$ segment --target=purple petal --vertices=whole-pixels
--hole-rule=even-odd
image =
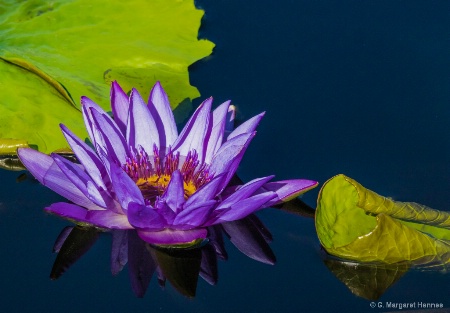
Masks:
[[[220,175],[216,176],[209,182],[204,185],[199,189],[190,197],[188,199],[184,205],[183,211],[187,211],[191,209],[192,206],[196,207],[198,203],[202,203],[213,199],[217,194],[224,178],[225,174]]]
[[[210,213],[216,204],[218,200],[209,200],[209,201],[197,203],[182,211],[176,216],[172,224],[178,228],[182,228],[178,226],[185,225],[187,227],[181,227],[184,229],[189,229],[197,227],[202,226],[209,217]]]
[[[302,179],[296,179],[294,180],[286,180],[268,183],[262,186],[262,190],[267,191],[272,191],[276,193],[277,197],[273,199],[266,204],[267,207],[291,200],[296,197],[314,188],[318,185],[318,182],[310,180]]]
[[[133,180],[123,171],[124,170],[111,162],[109,168],[110,166],[110,171],[111,179],[116,195],[123,209],[125,210],[128,208],[128,204],[131,202],[137,203],[143,205],[145,204],[144,199],[140,190]]]
[[[138,230],[138,235],[145,241],[152,244],[161,245],[172,245],[189,243],[197,239],[202,239],[206,238],[207,234],[206,228],[196,228],[198,229],[184,230],[177,230],[167,229],[160,231],[153,231],[155,232]]]
[[[60,124],[61,129],[72,150],[75,154],[80,162],[84,167],[86,171],[98,186],[106,190],[106,184],[109,180],[106,175],[106,170],[103,164],[96,154],[86,143],[81,140],[75,135],[64,125]],[[104,179],[108,180],[105,183]]]
[[[48,207],[47,206],[44,210],[50,213],[55,214],[63,218],[70,219],[77,221],[86,221],[86,215],[88,211],[88,210],[84,208],[77,205],[72,204],[63,202],[57,202],[59,203],[54,203]]]
[[[95,225],[95,226],[110,229],[132,229],[133,227],[129,222],[126,215],[113,212],[109,210],[97,210],[95,211],[88,211],[86,215],[86,222]]]
[[[101,209],[85,196],[65,175],[50,156],[29,148],[18,148],[18,155],[21,161],[24,165],[40,183],[69,200],[83,207],[94,210]]]
[[[90,108],[96,105],[93,101],[88,98],[84,96],[82,98],[81,96],[82,112],[83,118],[85,125],[85,127],[88,133],[90,139],[93,144],[95,145],[94,129],[92,128],[94,127],[91,114],[90,112]]]
[[[232,194],[220,203],[220,204],[216,209],[217,211],[225,209],[238,202],[253,195],[258,189],[274,177],[274,175],[256,179],[249,182],[242,186]]]
[[[80,165],[74,163],[57,154],[53,153],[50,155],[61,170],[72,183],[86,195],[87,193],[87,181],[90,181],[91,179],[83,170]]]
[[[94,134],[96,143],[102,145],[106,151],[109,157],[113,159],[120,164],[125,164],[127,155],[128,148],[125,139],[116,124],[105,114],[100,113],[95,110],[91,109],[91,113],[94,124],[97,130]],[[101,135],[102,140],[97,139]]]
[[[213,157],[222,144],[225,127],[228,110],[231,101],[227,101],[222,104],[212,112],[212,127],[211,132],[208,133],[209,137],[206,138],[206,144],[207,146],[204,152],[205,155],[204,160],[205,163],[210,164]]]
[[[82,169],[80,165],[75,164],[64,158],[58,155],[53,153],[51,156],[61,170],[72,183],[85,195],[92,201],[99,206],[103,208],[107,207],[106,200],[101,196],[100,192],[91,179]]]
[[[167,204],[173,212],[179,212],[185,202],[184,195],[184,183],[182,175],[180,171],[181,170],[177,170],[172,173],[170,181],[162,197],[162,198]]]
[[[247,133],[238,136],[232,139],[225,142],[217,152],[212,161],[210,169],[210,172],[216,175],[227,172],[226,180],[224,179],[220,188],[221,190],[226,186],[233,176],[236,171],[239,164],[242,159],[246,149],[255,135],[257,133]]]
[[[131,202],[128,206],[128,219],[131,225],[132,225],[136,228],[141,229],[153,231],[157,231],[163,229],[166,225],[164,220],[156,210],[150,207]]]
[[[83,223],[87,223],[98,227],[110,229],[131,229],[132,227],[128,222],[126,216],[122,214],[118,214],[108,210],[95,210],[91,211],[70,203],[58,202],[60,203],[55,203],[50,206],[45,208],[45,211],[62,217],[68,219]]]
[[[93,110],[104,116],[105,118],[110,120],[110,122],[114,123],[111,117],[98,105],[90,99],[84,96],[81,99],[83,117],[85,124],[87,130],[92,143],[95,145],[96,143],[96,134],[97,130],[94,124],[92,117],[91,111]]]
[[[175,121],[169,101],[167,95],[163,89],[159,81],[158,80],[150,92],[148,107],[151,113],[155,120],[160,138],[160,147],[162,148],[172,146],[178,136],[178,133]]]
[[[98,201],[100,207],[100,202],[105,204],[104,208],[105,208],[119,214],[124,214],[124,212],[119,202],[117,201],[107,192],[98,188],[93,182],[89,181],[87,182],[88,198],[95,202],[92,195],[96,195],[97,192],[99,192],[99,197],[102,199]]]
[[[165,221],[166,226],[167,225],[172,225],[176,215],[174,211],[169,207],[165,201],[161,199],[157,199],[154,206],[157,211]]]
[[[230,140],[242,134],[246,133],[250,133],[254,132],[259,123],[265,114],[265,112],[263,112],[253,117],[245,122],[239,126],[233,131],[231,133],[226,140]]]
[[[233,185],[233,181],[231,180],[226,188],[220,193],[223,200],[227,198],[232,194],[236,192],[242,185]]]
[[[273,192],[267,192],[265,193],[259,194],[243,200],[232,205],[229,209],[220,211],[218,212],[214,211],[214,213],[217,213],[217,217],[214,219],[204,224],[209,225],[220,223],[223,222],[238,220],[245,217],[250,214],[262,208],[265,204],[277,195]]]
[[[111,105],[112,111],[114,118],[114,120],[122,133],[125,137],[126,127],[128,115],[129,103],[128,98],[126,94],[117,82],[116,80],[112,82],[110,98],[111,96]]]
[[[128,145],[129,146],[136,148],[140,146],[147,152],[153,151],[153,146],[155,145],[160,148],[158,129],[154,119],[138,91],[133,87],[130,98],[130,107],[126,134]]]
[[[109,180],[109,181],[112,185],[111,176],[111,164],[113,164],[117,167],[118,167],[114,161],[109,158],[106,151],[100,145],[96,145],[95,148],[97,152],[98,150],[98,155],[102,163],[103,164],[107,174],[105,180]]]
[[[124,208],[126,211],[126,207],[122,206],[120,202],[116,200],[117,194],[111,181],[111,162],[105,152],[101,147],[97,146],[97,150],[100,151],[100,157],[104,166],[106,174],[104,174],[105,178],[104,179],[109,181],[108,185],[108,189],[100,190],[100,192],[106,201],[108,210],[111,210],[117,213],[124,214]],[[113,166],[117,171],[122,170],[113,163]],[[135,187],[131,186],[134,190],[134,192],[138,192]],[[121,175],[121,173],[117,173],[114,175]],[[114,194],[114,199],[111,195],[111,193]]]
[[[199,106],[190,119],[175,142],[172,150],[175,152],[179,151],[181,156],[187,156],[188,152],[194,150],[197,152],[200,157],[203,157],[204,143],[207,131],[210,131],[210,127],[209,123],[211,106],[212,102],[212,98],[208,98]]]

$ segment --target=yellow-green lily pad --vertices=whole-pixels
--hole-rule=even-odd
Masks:
[[[11,0],[0,3],[0,84],[2,91],[0,98],[0,138],[24,141],[46,153],[67,146],[57,124],[63,123],[80,136],[85,136],[80,110],[80,96],[87,96],[109,111],[110,107],[109,94],[110,82],[115,79],[128,91],[135,86],[145,98],[154,83],[159,80],[164,87],[174,108],[185,99],[192,99],[199,96],[198,90],[189,84],[188,66],[212,52],[213,43],[197,38],[203,11],[196,8],[192,0],[133,0],[122,2],[103,0],[57,0],[53,1],[35,0],[22,1]],[[6,153],[0,144],[0,153]]]
[[[354,180],[343,175],[337,175],[326,182],[322,188],[319,195],[315,218],[316,230],[320,241],[327,252],[338,257],[363,262],[377,262],[394,263],[406,261],[416,265],[440,265],[450,262],[450,213],[432,209],[426,206],[411,202],[399,202],[379,195],[365,188]]]

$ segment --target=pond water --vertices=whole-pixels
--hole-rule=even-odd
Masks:
[[[441,210],[448,210],[450,183],[450,136],[447,130],[450,120],[450,2],[446,1],[271,1],[201,0],[196,4],[206,12],[199,35],[216,43],[214,55],[191,66],[191,83],[199,88],[203,98],[213,95],[217,105],[230,98],[237,107],[237,119],[243,121],[262,111],[267,113],[238,170],[239,175],[244,181],[274,173],[277,179],[304,178],[318,180],[321,184],[334,175],[344,173],[374,191],[400,201],[414,201]],[[245,256],[225,237],[228,260],[218,260],[218,282],[214,287],[199,277],[195,298],[188,298],[180,294],[169,281],[162,290],[154,274],[144,298],[137,298],[130,287],[128,268],[113,277],[110,269],[111,234],[101,234],[91,249],[55,282],[49,278],[56,255],[52,253],[53,244],[62,229],[71,223],[42,213],[42,208],[63,198],[28,178],[16,182],[19,172],[0,171],[3,187],[0,191],[0,245],[3,249],[0,270],[2,298],[0,309],[5,312],[106,312],[378,312],[399,310],[385,307],[387,303],[417,303],[443,303],[444,313],[450,310],[450,275],[436,271],[404,270],[400,268],[363,269],[328,260],[319,245],[312,218],[269,208],[256,214],[274,236],[270,246],[276,257],[276,265],[268,265]],[[314,209],[319,188],[315,188],[301,199]],[[396,281],[385,292],[374,289],[389,280]],[[361,280],[353,292],[338,277],[347,282]],[[373,300],[377,307],[369,307]]]

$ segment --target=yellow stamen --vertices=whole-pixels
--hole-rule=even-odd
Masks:
[[[171,175],[164,175],[157,176],[159,175],[153,175],[149,177],[145,178],[140,178],[136,181],[136,185],[138,186],[142,193],[145,198],[149,199],[153,198],[157,196],[162,196],[165,191],[166,190],[171,178]],[[195,185],[192,181],[184,181],[183,184],[184,191],[184,195],[185,199],[189,198],[193,194],[195,193],[197,189]]]
[[[184,195],[185,199],[189,198],[191,195],[195,193],[197,189],[193,182],[192,181],[188,181],[183,183],[184,191]]]

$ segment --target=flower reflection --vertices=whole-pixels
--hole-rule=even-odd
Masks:
[[[272,237],[270,233],[256,216],[252,214],[243,219],[212,226],[208,228],[208,240],[201,246],[193,247],[189,249],[167,248],[152,245],[142,240],[135,230],[112,230],[111,267],[112,274],[117,275],[128,263],[128,272],[132,290],[139,297],[143,297],[151,280],[155,275],[160,286],[164,287],[167,280],[179,292],[188,297],[195,297],[198,275],[211,285],[215,285],[218,280],[218,259],[226,260],[228,256],[224,244],[224,236],[228,237],[233,244],[244,254],[258,261],[268,264],[275,264],[275,257],[269,245]],[[51,279],[57,279],[74,263],[91,248],[103,231],[91,226],[76,226],[74,227],[67,227],[62,230],[54,245],[54,251],[58,253],[50,275]]]
[[[163,245],[193,244],[206,238],[208,226],[241,219],[259,209],[277,204],[317,186],[317,182],[299,179],[275,182],[269,182],[274,176],[259,178],[242,185],[229,185],[264,113],[255,116],[233,130],[234,112],[229,100],[211,112],[212,98],[205,100],[193,114],[182,131],[178,133],[168,98],[160,84],[156,83],[151,92],[148,103],[144,102],[137,90],[133,89],[129,98],[115,81],[111,90],[111,102],[114,119],[89,98],[82,96],[82,110],[88,134],[95,150],[75,135],[65,126],[61,125],[62,132],[81,165],[72,162],[55,153],[49,156],[28,148],[20,148],[18,152],[19,158],[29,171],[43,184],[74,203],[55,203],[45,209],[49,212],[82,223],[108,229],[136,229],[139,236],[149,243]]]

